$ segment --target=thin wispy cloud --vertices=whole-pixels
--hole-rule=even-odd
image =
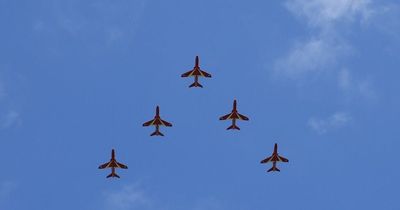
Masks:
[[[125,40],[129,40],[133,38],[135,31],[140,24],[145,8],[147,0],[133,0],[128,3],[122,4],[115,4],[115,1],[99,1],[92,5],[94,8],[108,17],[107,23],[102,26],[105,34],[106,42],[109,44]],[[122,17],[121,14],[125,14]]]
[[[303,43],[299,42],[296,46],[294,46],[286,56],[280,59],[276,62],[275,69],[278,74],[285,77],[293,79],[299,79],[304,77],[310,74],[320,74],[327,70],[331,66],[335,65],[338,59],[341,55],[346,54],[350,52],[350,47],[342,43],[338,44],[340,43],[334,41],[330,41],[321,37],[313,38]]]
[[[15,78],[4,79],[4,75],[3,71],[0,70],[0,76],[1,74],[0,81],[0,129],[6,129],[21,125],[22,121],[21,115],[19,111],[16,111],[19,109],[16,109],[15,105],[15,101],[10,97],[9,92],[8,94],[10,88],[10,84],[8,84],[12,81],[15,81]]]
[[[353,76],[350,71],[346,69],[342,69],[338,74],[338,87],[344,92],[349,94],[350,95],[357,95],[370,99],[374,99],[376,98],[376,94],[371,81],[365,78],[363,79],[358,79]]]
[[[305,18],[309,25],[316,27],[322,28],[335,27],[331,24],[334,24],[343,21],[349,22],[358,20],[360,21],[364,21],[369,18],[374,11],[371,6],[371,0],[288,0],[285,5],[291,12],[297,16]]]
[[[2,129],[5,129],[10,128],[14,126],[18,126],[21,125],[22,122],[21,117],[19,112],[13,110],[9,110],[0,120],[0,125]]]
[[[0,101],[4,98],[5,98],[7,94],[6,95],[6,91],[5,87],[4,82],[0,80]]]
[[[337,112],[327,118],[323,119],[314,117],[309,119],[308,124],[309,127],[313,130],[320,134],[323,134],[336,129],[343,127],[347,125],[351,122],[352,118],[348,113],[342,112]]]
[[[2,181],[4,182],[0,182],[0,202],[2,202],[6,200],[17,187],[17,184],[15,182],[7,181]]]
[[[188,200],[184,202],[180,202],[164,203],[159,200],[155,199],[149,195],[150,194],[138,185],[140,184],[129,184],[131,185],[126,185],[117,190],[103,193],[104,201],[104,210],[130,210],[134,209],[149,210],[176,210],[180,209],[195,210],[219,210],[226,209],[222,202],[215,197],[205,197],[195,198]]]
[[[150,199],[146,196],[144,191],[140,189],[135,185],[126,185],[128,186],[123,186],[120,190],[111,192],[108,192],[104,193],[105,201],[105,210],[121,210],[142,209],[151,209],[152,207],[152,203]]]
[[[221,210],[226,209],[224,205],[217,199],[212,197],[211,197],[197,201],[192,209],[191,207],[191,210]]]
[[[388,50],[388,48],[390,52],[397,55],[398,53],[398,47],[400,44],[400,33],[399,35],[400,27],[400,2],[394,3],[381,5],[377,8],[372,21],[371,25],[377,29],[382,35],[386,36],[385,39],[390,43],[386,46],[382,46]]]
[[[139,24],[144,11],[147,0],[138,0],[118,2],[105,0],[99,1],[87,2],[83,4],[97,15],[87,15],[87,11],[82,9],[82,1],[68,1],[58,4],[54,4],[52,10],[55,11],[52,18],[55,21],[47,21],[44,19],[37,19],[32,22],[32,28],[35,33],[52,35],[59,34],[54,32],[61,32],[75,39],[92,39],[95,33],[96,38],[108,44],[112,44],[121,41],[126,42],[132,39]]]

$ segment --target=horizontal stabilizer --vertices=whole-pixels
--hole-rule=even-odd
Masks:
[[[236,130],[234,129],[239,130],[241,129],[239,127],[235,125],[231,125],[231,126],[226,129],[229,130],[231,129]]]
[[[107,178],[113,177],[120,178],[120,176],[115,173],[112,173],[108,175]]]
[[[267,172],[276,171],[280,172],[280,170],[276,167],[274,166],[267,171]]]
[[[149,136],[164,136],[164,134],[163,134],[159,131],[158,130],[154,132]]]
[[[195,82],[189,86],[189,88],[194,87],[199,87],[203,88],[203,87],[200,83],[196,82]]]

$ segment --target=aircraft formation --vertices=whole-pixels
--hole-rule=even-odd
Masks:
[[[197,87],[204,88],[199,82],[199,77],[212,78],[211,74],[208,73],[200,68],[199,59],[196,55],[195,61],[195,65],[192,70],[182,74],[181,77],[194,77],[194,82],[188,88]],[[230,113],[220,117],[219,120],[231,120],[232,122],[231,126],[228,127],[227,130],[240,130],[236,123],[239,120],[247,121],[250,119],[244,115],[239,113],[237,109],[237,102],[236,98],[233,102],[233,107]],[[160,132],[160,126],[172,127],[172,124],[162,119],[160,115],[160,110],[159,106],[156,106],[156,111],[155,115],[153,119],[142,124],[144,127],[149,126],[155,126],[155,131],[149,135],[151,136],[164,136],[164,134]],[[123,169],[127,169],[127,166],[117,161],[115,157],[115,151],[116,150],[112,149],[111,154],[111,158],[109,162],[103,164],[98,167],[100,169],[104,169],[111,168],[111,173],[106,178],[120,178],[120,176],[116,174],[115,169],[118,168]],[[260,161],[261,164],[272,163],[272,167],[266,172],[270,172],[281,171],[276,166],[277,162],[288,162],[289,160],[283,157],[278,154],[278,145],[279,144],[275,143],[274,148],[272,155]]]

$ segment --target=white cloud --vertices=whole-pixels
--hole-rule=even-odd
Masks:
[[[375,99],[377,95],[372,84],[372,80],[366,75],[358,74],[354,74],[351,69],[345,68],[347,58],[357,53],[357,49],[346,38],[346,33],[356,24],[373,23],[388,9],[381,9],[386,7],[375,7],[373,0],[287,0],[285,3],[286,8],[295,16],[307,23],[310,34],[310,37],[297,42],[294,46],[290,48],[286,54],[276,60],[273,70],[274,76],[285,79],[290,79],[302,82],[308,82],[316,79],[325,78],[333,78],[332,82],[336,82],[334,79],[337,78],[337,87],[348,98],[362,97],[364,99]]]
[[[143,191],[132,185],[128,185],[130,186],[125,186],[121,189],[117,191],[112,192],[108,192],[103,195],[105,195],[106,209],[109,210],[120,210],[143,209],[149,209],[152,205],[152,204]]]
[[[336,43],[323,38],[319,37],[310,40],[304,43],[300,43],[293,47],[285,57],[280,59],[276,62],[275,69],[276,73],[286,77],[294,79],[298,79],[311,73],[315,74],[320,73],[325,71],[335,64],[336,64],[336,61],[341,54],[346,54],[350,51],[350,47],[341,43],[341,44]]]
[[[343,112],[337,112],[325,119],[311,118],[308,122],[308,126],[309,126],[319,134],[323,134],[331,130],[339,128],[344,126],[348,124],[352,120],[351,116],[347,113]]]
[[[274,69],[276,74],[295,79],[302,79],[306,76],[312,75],[332,69],[338,64],[341,58],[351,54],[352,50],[352,46],[340,35],[340,25],[351,23],[355,20],[366,21],[372,12],[370,0],[287,0],[285,5],[291,13],[305,20],[311,27],[312,35],[308,40],[293,47],[284,57],[277,60]]]

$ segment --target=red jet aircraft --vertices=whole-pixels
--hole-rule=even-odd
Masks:
[[[273,164],[272,168],[271,168],[266,172],[277,171],[281,171],[276,167],[276,163],[279,162],[288,162],[289,160],[283,157],[278,155],[277,148],[278,150],[278,146],[275,142],[274,151],[271,156],[261,161],[261,164],[272,162]]]
[[[115,172],[115,168],[120,168],[125,169],[129,168],[125,165],[116,161],[115,157],[115,153],[114,149],[112,149],[111,158],[112,159],[108,162],[99,166],[99,169],[111,168],[112,171],[111,174],[108,175],[107,178],[114,177],[121,178]]]
[[[163,134],[159,131],[159,127],[161,126],[165,126],[170,127],[172,126],[172,124],[166,121],[162,120],[160,116],[159,115],[159,106],[157,106],[156,109],[156,114],[154,118],[154,119],[144,123],[143,126],[147,126],[154,125],[156,128],[155,132],[154,132],[149,136],[164,136],[164,134]]]
[[[240,130],[240,129],[236,124],[236,120],[244,120],[248,121],[249,119],[249,118],[243,115],[238,113],[237,108],[237,102],[238,101],[234,100],[233,105],[233,109],[231,113],[226,115],[219,118],[219,120],[226,120],[230,119],[232,120],[232,124],[231,126],[227,128],[227,130],[231,129],[235,129]]]
[[[193,69],[181,75],[181,77],[187,77],[194,76],[195,81],[194,82],[194,83],[189,86],[189,88],[194,87],[199,87],[203,88],[203,87],[198,81],[198,77],[206,77],[210,78],[211,76],[212,75],[200,69],[199,64],[199,58],[200,57],[196,56],[195,63],[195,65]]]

